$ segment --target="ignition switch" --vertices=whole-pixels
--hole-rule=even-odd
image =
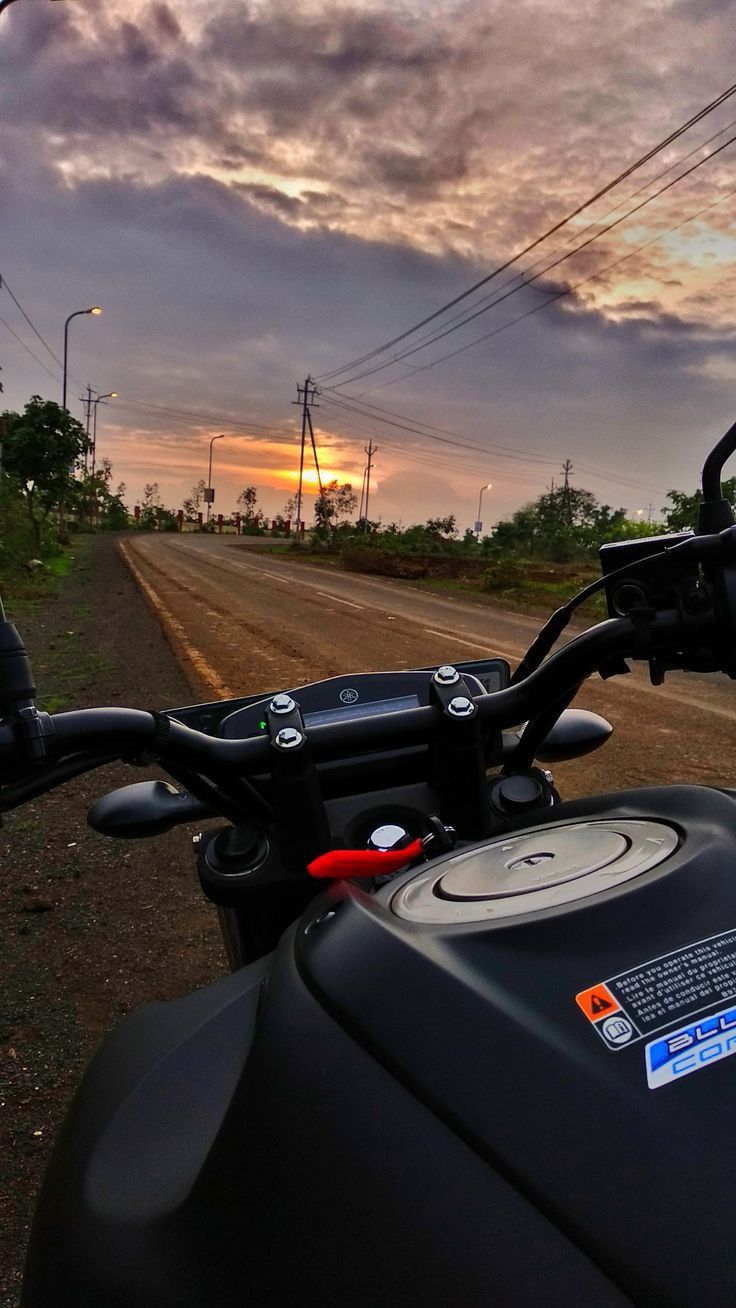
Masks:
[[[510,817],[541,808],[548,807],[554,803],[555,791],[548,776],[540,769],[532,768],[521,772],[499,777],[491,783],[489,795],[492,808],[496,813]]]

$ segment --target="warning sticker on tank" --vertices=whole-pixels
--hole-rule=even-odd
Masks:
[[[732,929],[641,964],[576,994],[576,1002],[608,1048],[618,1049],[715,1006],[736,996],[736,929]]]

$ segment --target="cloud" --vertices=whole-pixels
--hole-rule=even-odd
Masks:
[[[131,0],[70,5],[18,4],[2,20],[0,111],[5,127],[1,168],[8,277],[56,347],[69,305],[99,299],[106,311],[97,325],[75,323],[71,358],[78,377],[150,402],[293,430],[295,382],[364,352],[436,309],[561,215],[731,81],[736,34],[727,5],[692,7],[660,0],[627,9],[592,0],[572,13],[564,0],[517,0],[365,4],[318,0],[239,4],[194,0],[185,7]],[[581,458],[591,442],[603,467],[641,465],[641,478],[659,482],[664,438],[674,433],[682,481],[693,476],[692,430],[731,402],[722,361],[732,348],[736,280],[730,204],[727,199],[695,224],[636,254],[556,304],[438,367],[410,374],[399,391],[368,391],[404,368],[365,380],[366,396],[464,435],[523,448],[541,459],[535,472],[499,460],[508,505],[545,477],[544,456]],[[544,276],[543,292],[572,286],[736,185],[730,154],[726,152],[642,214]],[[327,430],[347,468],[359,467],[370,429],[388,460],[436,458],[439,484],[461,487],[471,521],[476,468],[470,455],[450,454],[416,436],[331,415]],[[104,418],[120,463],[160,458],[180,482],[173,451],[195,463],[213,425],[177,423],[151,412]],[[417,369],[540,302],[531,289],[407,362]],[[35,364],[8,339],[4,377],[16,401],[39,387]],[[437,485],[422,479],[422,517],[442,510]],[[682,147],[683,153],[736,114],[728,107]],[[566,248],[563,233],[525,261]],[[268,445],[263,433],[252,440],[249,468]],[[679,157],[679,145],[649,170],[650,177]],[[595,210],[600,223],[621,192]],[[586,213],[573,227],[582,236],[590,218]]]

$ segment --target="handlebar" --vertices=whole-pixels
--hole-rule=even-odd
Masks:
[[[33,776],[64,761],[91,751],[104,763],[115,757],[139,762],[158,761],[208,775],[255,776],[271,771],[272,744],[267,737],[228,740],[211,737],[160,713],[120,708],[98,708],[45,715],[48,763],[31,767],[13,724],[0,721],[0,779],[16,777],[25,763]],[[607,619],[572,640],[523,681],[499,691],[474,697],[475,710],[484,731],[489,734],[533,717],[607,662],[624,657],[649,658],[661,651],[673,652],[688,635],[688,646],[693,638],[678,610],[652,614],[646,624],[634,617]],[[440,733],[443,712],[436,706],[420,706],[373,716],[310,726],[308,736],[313,758],[348,756],[379,749],[429,743]],[[0,808],[14,806],[0,798]],[[67,775],[49,783],[59,784]]]

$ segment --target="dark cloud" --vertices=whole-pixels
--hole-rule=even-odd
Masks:
[[[1,20],[0,111],[5,127],[0,172],[8,278],[58,351],[60,327],[71,306],[100,299],[103,317],[76,322],[71,354],[77,377],[148,401],[292,430],[295,378],[327,371],[426,316],[544,228],[730,81],[736,38],[727,7],[713,2],[698,10],[661,1],[621,8],[594,0],[570,14],[569,3],[522,0],[472,0],[423,7],[272,1],[268,5],[192,0],[185,6],[110,0],[105,4],[18,4]],[[708,256],[664,246],[640,254],[567,298],[436,368],[413,372],[396,390],[369,391],[408,366],[365,380],[366,398],[477,438],[637,472],[658,485],[665,448],[672,482],[694,482],[696,432],[730,406],[731,303],[736,283],[712,241]],[[110,408],[104,415],[117,463],[151,473],[160,458],[162,484],[191,478],[210,428]],[[613,234],[546,276],[540,290],[555,293],[677,221],[733,182],[726,154],[721,169],[656,203],[626,246]],[[457,468],[394,483],[397,506],[419,486],[418,518],[465,497],[470,507],[476,474],[490,475],[505,508],[534,493],[532,484],[458,454]],[[417,369],[540,302],[531,290],[407,362]],[[39,388],[37,367],[8,337],[3,374],[13,404]],[[383,496],[391,490],[390,458],[428,457],[427,441],[374,427],[381,449]],[[347,467],[359,462],[367,430],[324,411],[325,427]],[[264,468],[270,456],[262,433],[234,449]],[[726,203],[706,231],[730,241]],[[619,502],[622,493],[600,483],[605,498]]]

